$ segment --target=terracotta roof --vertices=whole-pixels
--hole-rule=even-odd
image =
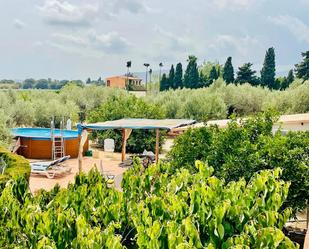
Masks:
[[[122,75],[118,76],[114,76],[108,77],[106,79],[121,78],[135,80],[143,80],[141,78],[129,76],[129,77]]]

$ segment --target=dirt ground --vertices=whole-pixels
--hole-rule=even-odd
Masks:
[[[83,157],[83,171],[87,173],[95,166],[100,170],[100,163],[102,159],[103,169],[104,173],[115,175],[115,186],[117,189],[121,189],[121,184],[122,176],[126,169],[118,166],[121,161],[121,153],[117,153],[105,152],[99,149],[91,148],[93,152],[93,157]],[[72,170],[71,173],[63,176],[52,179],[48,179],[46,176],[30,175],[30,189],[33,194],[40,189],[50,190],[57,184],[64,188],[67,187],[68,184],[73,182],[75,176],[78,172],[78,158],[73,158],[75,159],[70,159],[66,162],[66,166],[70,166]],[[173,143],[173,139],[167,139],[163,147],[163,153],[159,157],[163,159],[167,151],[169,151]],[[30,162],[34,162],[38,160],[30,160]]]
[[[92,168],[96,166],[100,171],[100,162],[102,159],[103,168],[103,172],[110,174],[115,175],[115,184],[116,188],[120,188],[122,177],[123,172],[127,169],[118,166],[121,160],[121,153],[110,153],[99,151],[94,151],[94,157],[83,157],[83,172],[89,172]],[[74,177],[78,172],[78,159],[76,158],[74,159],[70,159],[66,162],[66,166],[72,167],[71,173],[63,176],[64,177],[58,177],[53,179],[49,179],[45,176],[31,175],[30,178],[30,189],[33,193],[40,189],[51,190],[57,183],[62,187],[67,187],[68,183],[74,182]]]

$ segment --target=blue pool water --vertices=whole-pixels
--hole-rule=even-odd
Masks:
[[[50,140],[51,138],[51,129],[47,128],[13,128],[12,131],[14,137],[22,137],[35,139],[44,140]],[[66,139],[71,139],[78,138],[78,131],[76,130],[62,130],[62,136]],[[60,135],[60,131],[59,129],[55,129],[54,131],[54,135]]]

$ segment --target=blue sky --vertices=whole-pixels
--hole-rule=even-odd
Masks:
[[[277,73],[281,75],[287,72],[293,65],[301,60],[300,53],[309,49],[309,0],[158,0],[154,1],[146,0],[1,0],[0,5],[0,78],[21,79],[30,78],[82,79],[104,77],[125,72],[125,62],[132,59],[132,71],[144,71],[143,62],[149,62],[153,70],[157,70],[159,62],[163,62],[166,69],[178,62],[186,63],[186,59],[189,54],[197,55],[200,64],[205,60],[224,63],[227,56],[232,56],[235,68],[246,62],[252,62],[256,70],[259,71],[267,48],[273,46],[276,52]]]

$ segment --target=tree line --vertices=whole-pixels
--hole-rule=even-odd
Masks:
[[[99,80],[91,80],[89,77],[85,82],[81,80],[55,80],[50,78],[46,79],[40,79],[36,80],[32,78],[26,79],[22,82],[18,83],[12,80],[1,80],[0,82],[0,86],[3,85],[5,89],[6,88],[10,88],[29,89],[47,89],[58,90],[64,87],[65,85],[72,84],[79,86],[91,85],[95,85],[100,86],[105,85],[105,82],[100,78],[97,79]]]
[[[276,77],[275,49],[272,47],[266,51],[263,66],[260,72],[260,77],[257,76],[257,72],[252,69],[253,63],[248,62],[239,67],[236,76],[232,62],[232,57],[228,57],[224,65],[220,65],[219,63],[204,63],[204,65],[198,66],[197,63],[197,57],[193,55],[189,55],[187,62],[188,62],[187,67],[184,73],[182,64],[178,63],[175,70],[174,65],[172,65],[168,74],[164,73],[160,81],[160,91],[163,91],[171,89],[186,88],[197,89],[195,88],[207,87],[220,77],[228,84],[240,84],[249,83],[249,85],[266,87],[270,89],[279,90],[285,90],[294,80],[295,75],[298,79],[309,80],[309,51],[302,53],[303,60],[299,63],[295,65],[295,69],[289,70],[288,75],[283,77]]]

